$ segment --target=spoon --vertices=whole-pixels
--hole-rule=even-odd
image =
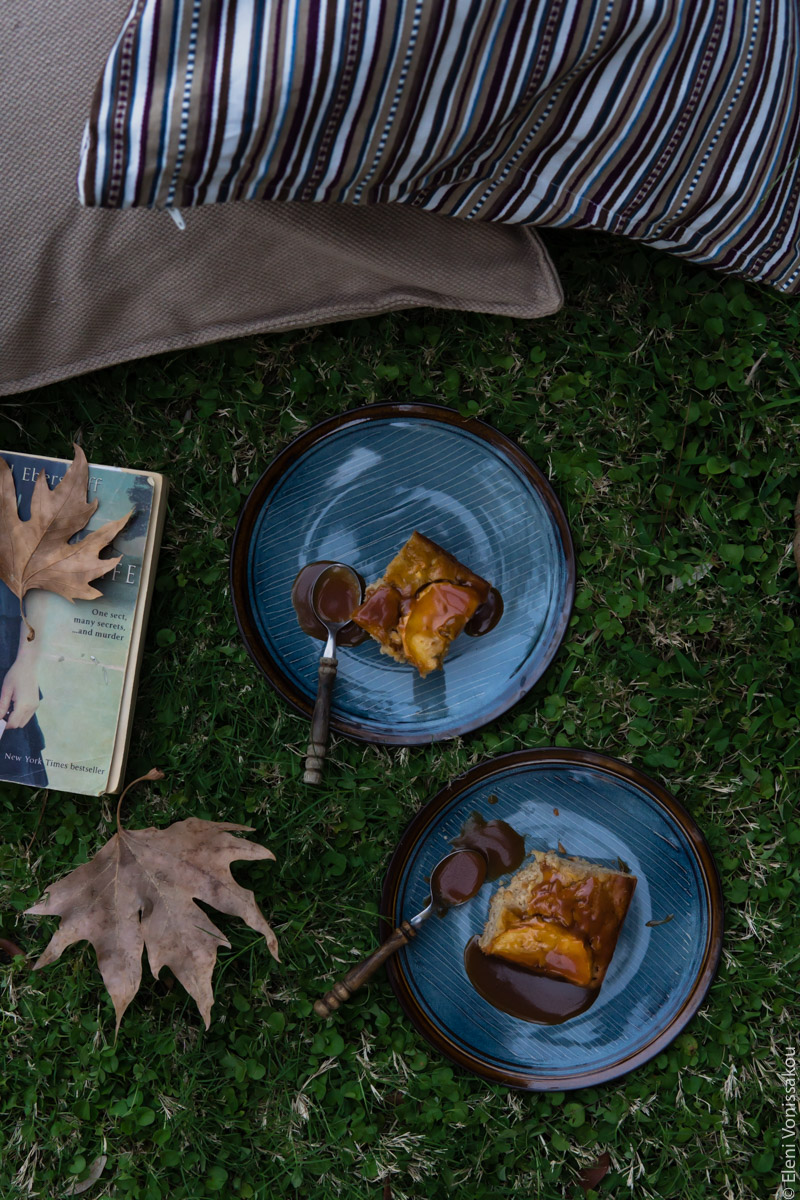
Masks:
[[[310,739],[307,751],[303,781],[310,784],[321,784],[323,764],[327,751],[332,690],[338,667],[336,652],[336,635],[350,620],[352,613],[361,601],[363,594],[362,581],[356,572],[346,564],[334,562],[321,572],[314,585],[311,597],[311,604],[314,614],[327,631],[327,638],[319,664],[317,696],[312,716]]]
[[[431,895],[428,904],[421,912],[400,924],[378,949],[348,971],[342,980],[336,982],[328,993],[314,1003],[314,1011],[321,1018],[328,1017],[375,973],[378,967],[399,949],[414,938],[420,926],[436,911],[442,917],[450,908],[459,906],[475,896],[485,880],[488,862],[482,852],[467,849],[456,851],[444,857],[435,867],[430,878]]]

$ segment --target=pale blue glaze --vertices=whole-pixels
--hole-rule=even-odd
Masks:
[[[291,602],[291,586],[299,570],[312,560],[333,559],[351,564],[369,582],[379,577],[415,527],[501,590],[506,610],[498,627],[483,638],[460,637],[453,645],[443,669],[422,680],[414,669],[382,655],[375,641],[340,651],[332,715],[332,727],[373,741],[427,742],[473,730],[498,716],[530,689],[552,659],[564,634],[575,589],[571,546],[566,545],[556,521],[557,501],[543,477],[533,482],[505,453],[474,432],[432,419],[405,416],[353,423],[318,440],[283,473],[265,500],[252,534],[248,563],[249,596],[260,638],[275,667],[297,686],[311,708],[316,692],[320,644],[300,631]]]
[[[702,867],[687,835],[673,815],[649,792],[604,770],[578,765],[540,763],[503,769],[466,790],[433,817],[406,862],[397,891],[399,909],[388,917],[395,924],[421,910],[429,893],[428,876],[474,810],[489,820],[503,819],[525,838],[526,853],[563,846],[566,852],[617,869],[619,857],[639,879],[606,979],[592,1008],[560,1025],[539,1025],[517,1019],[495,1008],[474,990],[464,969],[463,954],[467,941],[484,929],[491,897],[508,879],[485,885],[476,898],[438,920],[430,920],[409,948],[398,953],[393,966],[409,984],[414,1004],[443,1036],[474,1057],[479,1074],[482,1066],[565,1080],[565,1087],[581,1086],[572,1076],[604,1070],[610,1079],[625,1069],[616,1065],[644,1048],[680,1014],[700,972],[709,937],[710,914]],[[648,928],[647,923],[671,915],[669,923]]]

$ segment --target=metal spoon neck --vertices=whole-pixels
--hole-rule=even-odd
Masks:
[[[328,629],[328,634],[323,653],[323,657],[332,658],[336,659],[336,635],[339,627]]]
[[[417,914],[409,919],[409,923],[413,928],[417,929],[427,918],[431,916],[434,910],[434,902],[432,898],[427,907]]]

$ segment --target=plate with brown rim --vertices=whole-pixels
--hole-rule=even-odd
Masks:
[[[606,977],[592,1006],[560,1024],[535,1023],[507,1014],[477,992],[466,973],[465,952],[471,940],[483,930],[492,893],[508,879],[485,885],[474,899],[425,925],[410,945],[398,952],[388,964],[389,979],[403,1008],[420,1033],[444,1056],[487,1080],[526,1090],[568,1090],[608,1082],[653,1059],[680,1033],[702,1004],[719,965],[723,930],[723,906],[720,880],[710,847],[690,814],[664,787],[627,763],[587,750],[551,748],[514,752],[474,767],[445,787],[418,813],[402,837],[387,872],[380,906],[388,931],[424,907],[431,869],[449,849],[473,811],[490,820],[503,820],[525,839],[525,853],[561,847],[569,854],[618,869],[620,859],[638,880]]]
[[[262,475],[245,502],[234,537],[231,560],[231,588],[237,623],[248,651],[269,682],[296,710],[310,716],[314,705],[320,644],[300,630],[291,600],[292,585],[299,571],[312,561],[337,560],[350,564],[369,582],[378,578],[415,528],[499,589],[505,609],[498,625],[484,637],[458,637],[441,669],[422,679],[413,667],[388,658],[371,639],[358,646],[340,648],[330,727],[351,738],[378,743],[410,745],[457,737],[495,720],[528,693],[550,664],[566,632],[575,593],[575,555],[566,516],[549,482],[527,455],[510,439],[483,422],[464,418],[449,408],[419,404],[385,404],[354,410],[331,418],[306,431],[283,450]]]

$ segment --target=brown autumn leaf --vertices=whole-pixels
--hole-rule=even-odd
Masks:
[[[30,518],[24,522],[18,515],[16,490],[11,469],[4,459],[0,458],[0,577],[20,600],[20,612],[25,594],[35,588],[56,592],[72,602],[76,599],[95,599],[103,594],[89,583],[112,570],[121,560],[121,556],[100,559],[99,554],[125,526],[131,515],[109,522],[74,543],[68,540],[83,529],[97,509],[99,501],[88,502],[88,463],[82,449],[74,444],[75,458],[56,487],[50,490],[44,471],[37,477],[31,499]]]
[[[25,953],[19,945],[12,940],[0,937],[0,952],[11,961],[14,957],[19,956],[25,957]]]
[[[258,908],[253,893],[237,885],[229,869],[232,861],[274,859],[272,852],[257,844],[232,836],[230,831],[249,832],[252,827],[190,818],[163,829],[128,830],[121,827],[91,861],[80,866],[52,886],[27,913],[34,916],[56,915],[62,918],[60,926],[34,966],[35,971],[57,960],[66,947],[85,939],[96,949],[99,969],[115,1007],[117,1032],[124,1012],[140,987],[144,946],[154,978],[166,965],[195,1000],[208,1029],[213,998],[212,977],[218,947],[231,945],[194,899],[245,921],[249,927],[262,934],[273,957],[278,960],[277,938]]]
[[[579,1184],[585,1195],[591,1190],[596,1189],[597,1184],[603,1179],[610,1169],[611,1163],[610,1155],[606,1150],[591,1164],[581,1169],[578,1179]]]
[[[91,1164],[86,1175],[81,1181],[72,1183],[64,1192],[64,1196],[72,1196],[77,1195],[89,1190],[100,1177],[102,1174],[107,1161],[107,1155],[103,1154],[95,1158]]]

